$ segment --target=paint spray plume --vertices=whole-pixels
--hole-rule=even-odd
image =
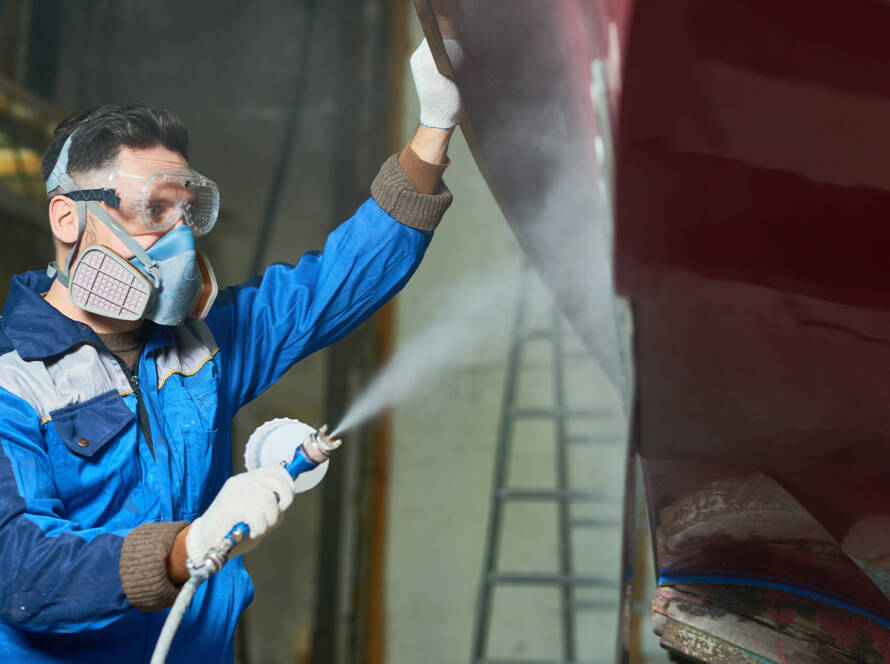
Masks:
[[[364,422],[385,408],[416,394],[446,368],[458,354],[465,354],[490,337],[490,327],[510,314],[514,305],[518,280],[516,266],[494,270],[482,275],[474,275],[472,279],[432,296],[438,302],[436,318],[417,336],[399,345],[390,362],[373,380],[348,410],[331,435],[334,437]]]

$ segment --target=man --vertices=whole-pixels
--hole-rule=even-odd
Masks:
[[[268,388],[298,360],[345,335],[402,287],[418,264],[451,197],[441,181],[448,144],[461,109],[455,85],[438,74],[425,42],[411,59],[421,105],[421,125],[405,151],[385,162],[371,187],[372,197],[328,238],[323,252],[306,254],[296,266],[275,265],[241,285],[217,293],[209,263],[194,250],[194,236],[212,230],[220,199],[214,183],[188,167],[186,130],[172,112],[131,104],[105,106],[70,117],[58,127],[43,160],[56,258],[47,273],[36,271],[15,276],[0,322],[0,660],[14,662],[148,662],[169,607],[188,575],[186,560],[198,561],[238,522],[250,525],[250,539],[238,545],[227,565],[199,589],[181,625],[167,661],[233,661],[233,627],[254,592],[240,557],[274,525],[293,498],[293,482],[281,466],[231,476],[231,419],[236,410]]]

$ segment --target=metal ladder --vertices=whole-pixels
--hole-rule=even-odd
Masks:
[[[508,355],[504,393],[497,440],[482,572],[478,593],[471,657],[471,664],[561,664],[571,662],[590,664],[613,661],[615,642],[602,643],[602,658],[578,660],[577,614],[584,611],[608,609],[618,613],[619,562],[616,558],[614,577],[578,573],[573,554],[573,533],[582,528],[614,527],[616,538],[621,534],[621,494],[571,487],[569,480],[569,457],[571,447],[579,445],[615,446],[614,452],[623,457],[622,436],[579,436],[570,434],[568,424],[575,419],[599,420],[615,417],[613,410],[593,408],[567,408],[565,377],[566,362],[587,363],[592,371],[598,371],[596,363],[586,350],[572,352],[563,347],[569,331],[555,305],[551,304],[550,327],[534,327],[529,324],[529,269],[524,266],[520,276],[520,291]],[[492,600],[496,589],[505,586],[541,586],[558,588],[560,594],[561,656],[554,659],[536,659],[492,658],[487,655],[492,622]],[[557,546],[558,570],[516,573],[497,569],[504,524],[505,505],[518,501],[545,501],[557,504]],[[553,420],[556,484],[552,489],[513,488],[506,485],[517,423],[533,419]],[[546,407],[519,407],[517,403],[518,388],[523,368],[523,355],[527,342],[547,340],[552,346],[553,405]],[[615,519],[573,518],[571,507],[582,503],[614,505]],[[588,588],[616,589],[614,601],[580,599],[578,590]]]

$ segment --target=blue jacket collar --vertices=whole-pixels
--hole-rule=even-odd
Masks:
[[[23,360],[41,360],[64,353],[75,346],[86,342],[102,344],[90,326],[68,318],[44,300],[41,294],[49,290],[53,280],[42,269],[15,275],[12,280],[8,297],[0,318],[0,328]],[[166,328],[145,322],[154,329],[150,330],[147,346],[152,349],[171,344],[174,340]]]
[[[52,280],[45,272],[37,270],[15,275],[12,280],[9,294],[0,319],[0,326],[23,360],[40,360],[63,353],[76,345],[96,339],[95,335],[87,325],[80,324],[65,316],[44,300],[40,294],[49,290]]]

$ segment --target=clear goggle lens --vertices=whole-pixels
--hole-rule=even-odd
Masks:
[[[156,173],[147,178],[138,205],[138,212],[144,225],[149,229],[155,231],[163,231],[173,227],[181,220],[198,236],[208,233],[216,223],[219,211],[219,192],[215,182],[192,170]]]

